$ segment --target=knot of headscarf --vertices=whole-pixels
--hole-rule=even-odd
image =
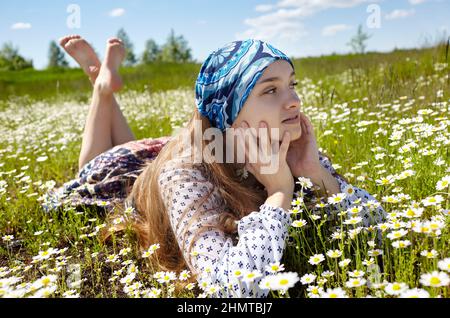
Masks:
[[[212,126],[218,128],[223,132],[232,125],[241,110],[251,91],[260,77],[268,66],[275,61],[280,59],[288,61],[294,70],[293,62],[283,53],[269,44],[259,40],[249,39],[244,41],[234,41],[211,53],[204,62],[201,68],[196,82],[195,91],[195,95],[197,107],[200,113],[209,119]]]

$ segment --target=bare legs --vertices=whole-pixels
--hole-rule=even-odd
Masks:
[[[113,94],[122,88],[122,81],[118,73],[118,69],[125,55],[125,50],[121,41],[117,39],[110,39],[107,44],[105,58],[102,65],[91,46],[83,39],[79,36],[74,35],[65,37],[60,40],[60,44],[66,51],[70,55],[76,60],[87,75],[94,86],[92,101],[86,121],[79,161],[79,170],[89,161],[98,155],[116,146],[136,139],[135,138],[125,119]]]

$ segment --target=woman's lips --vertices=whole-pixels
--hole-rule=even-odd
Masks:
[[[295,124],[300,122],[300,118],[298,114],[295,118],[293,118],[282,121],[282,123],[287,124]]]

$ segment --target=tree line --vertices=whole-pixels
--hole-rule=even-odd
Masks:
[[[126,55],[124,63],[127,66],[134,66],[140,64],[149,64],[159,62],[167,62],[178,63],[193,62],[192,53],[187,40],[181,35],[176,35],[173,29],[170,32],[165,43],[159,46],[155,40],[151,39],[146,41],[144,50],[140,56],[136,55],[133,44],[125,30],[122,27],[117,33],[117,37],[121,39],[124,44],[126,51]],[[33,61],[26,59],[19,54],[19,49],[10,42],[4,44],[0,50],[0,71],[5,70],[14,71],[33,68]],[[53,69],[68,68],[69,64],[66,58],[65,53],[61,47],[54,40],[50,42],[48,53],[48,60],[47,69]]]
[[[122,40],[126,49],[126,55],[124,63],[125,66],[134,66],[139,64],[143,65],[160,62],[167,62],[178,63],[193,62],[191,50],[186,39],[181,35],[176,35],[173,28],[168,36],[166,42],[162,45],[158,45],[152,38],[146,41],[144,50],[139,58],[134,51],[134,46],[125,30],[122,27],[117,33],[117,37]],[[5,70],[21,70],[34,67],[32,60],[27,60],[19,54],[18,48],[14,47],[12,43],[5,43],[0,51],[0,71]],[[51,41],[48,53],[48,60],[47,69],[69,68],[69,64],[65,57],[65,53],[55,41]],[[367,45],[366,42],[371,36],[363,31],[362,25],[359,25],[357,32],[346,45],[350,46],[353,52],[359,54],[364,54]]]

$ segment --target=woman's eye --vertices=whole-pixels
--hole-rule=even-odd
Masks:
[[[264,93],[269,94],[270,94],[270,92],[277,90],[275,89],[277,88],[273,88],[269,90]],[[299,85],[298,84],[298,82],[294,82],[290,85],[295,86]]]

